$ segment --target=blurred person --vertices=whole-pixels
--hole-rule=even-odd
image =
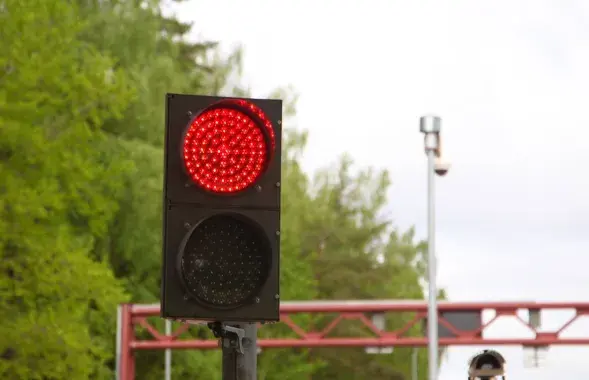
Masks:
[[[496,351],[490,350],[484,350],[483,352],[476,355],[469,360],[468,380],[505,380],[505,360],[501,354]]]

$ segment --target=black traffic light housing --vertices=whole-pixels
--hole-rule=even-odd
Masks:
[[[166,134],[164,156],[164,201],[161,315],[167,318],[224,321],[279,321],[279,285],[281,146],[282,101],[269,99],[244,99],[194,95],[166,94]],[[246,169],[258,174],[253,182],[249,184]],[[233,182],[243,190],[232,192],[228,183]],[[232,178],[220,181],[221,172]],[[214,177],[220,187],[209,186]],[[234,171],[231,165],[242,165]]]

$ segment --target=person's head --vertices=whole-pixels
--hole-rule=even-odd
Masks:
[[[490,380],[496,380],[498,376],[504,376],[505,374],[504,366],[505,360],[498,352],[490,350],[484,350],[483,352],[470,359],[469,366],[469,379]]]

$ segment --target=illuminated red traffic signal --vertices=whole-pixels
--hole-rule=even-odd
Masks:
[[[184,163],[190,177],[198,186],[215,193],[235,193],[243,190],[255,184],[259,178],[265,171],[274,152],[275,144],[275,133],[272,125],[263,112],[252,103],[242,100],[223,100],[205,110],[195,118],[190,123],[183,142],[183,153]]]
[[[226,321],[262,321],[279,319],[279,270],[281,130],[282,104],[280,100],[240,99],[190,95],[168,94],[167,99],[164,189],[164,235],[162,285],[162,316],[172,318],[185,318]]]

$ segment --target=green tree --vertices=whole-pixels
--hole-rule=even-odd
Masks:
[[[414,240],[414,231],[401,232],[394,228],[392,221],[384,212],[390,183],[388,173],[370,168],[354,171],[353,162],[348,156],[343,156],[334,167],[328,167],[317,172],[310,186],[310,192],[313,196],[312,213],[308,213],[305,220],[305,245],[302,252],[316,252],[314,256],[300,258],[311,261],[320,299],[424,299],[420,282],[423,277],[425,243]],[[402,379],[409,375],[409,356],[411,350],[396,348],[394,355],[386,357],[368,355],[361,349],[328,349],[312,350],[312,356],[327,364],[313,375],[313,379],[326,379],[330,378],[347,379],[371,378],[376,379]],[[368,334],[357,322],[342,323],[333,334],[357,335]],[[411,317],[391,316],[387,322],[389,328],[402,327]],[[323,327],[328,322],[322,319],[315,321],[317,327]]]
[[[112,274],[103,252],[96,249],[96,239],[105,235],[118,206],[113,199],[120,193],[126,166],[124,160],[118,160],[100,129],[104,120],[120,117],[132,95],[123,75],[117,71],[108,57],[76,38],[84,27],[77,8],[59,0],[33,0],[29,1],[1,0],[0,5],[0,22],[3,34],[0,43],[0,234],[0,336],[0,378],[12,379],[106,378],[110,376],[114,347],[111,333],[116,305],[127,298],[120,283]]]

